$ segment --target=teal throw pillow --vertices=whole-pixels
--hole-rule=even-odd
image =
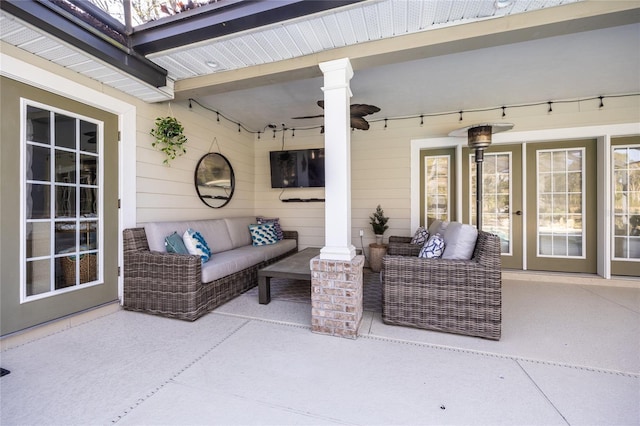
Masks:
[[[173,233],[165,238],[165,247],[167,252],[170,253],[185,254],[189,254],[189,252],[185,245],[182,237],[177,232],[173,232]]]
[[[277,234],[276,233],[274,224],[271,222],[261,224],[255,224],[249,225],[249,229],[251,234],[253,246],[260,246],[265,245],[274,244],[278,242]]]
[[[183,236],[183,242],[189,253],[193,255],[197,255],[201,257],[202,263],[206,263],[211,257],[211,252],[205,240],[200,233],[190,228],[186,230]]]

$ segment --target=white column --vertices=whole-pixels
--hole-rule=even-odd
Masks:
[[[321,250],[320,259],[351,260],[356,256],[356,249],[351,243],[351,209],[350,138],[351,134],[350,117],[350,99],[352,95],[349,83],[354,74],[348,57],[337,60],[325,62],[319,64],[324,76],[324,90],[325,144],[325,245]]]

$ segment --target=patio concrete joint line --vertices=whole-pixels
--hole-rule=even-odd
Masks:
[[[178,371],[173,374],[166,380],[144,396],[136,400],[134,404],[131,405],[130,409],[124,411],[123,413],[112,419],[111,423],[115,424],[125,417],[128,414],[143,403],[148,399],[156,394],[168,384],[205,357],[227,340],[247,325],[251,321],[246,320],[230,332],[208,349]]]
[[[563,420],[568,426],[570,423],[558,408],[551,400],[547,395],[540,387],[536,382],[529,374],[526,369],[522,366],[518,360],[514,360],[518,366],[530,381],[533,385],[553,408],[556,412]]]

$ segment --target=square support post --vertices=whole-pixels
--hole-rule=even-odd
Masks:
[[[355,339],[357,338],[358,329],[361,323],[363,314],[363,276],[364,256],[358,255],[349,261],[325,260],[318,257],[311,260],[312,291],[311,295],[312,303],[312,332],[316,333]]]

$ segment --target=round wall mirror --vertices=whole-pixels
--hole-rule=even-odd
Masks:
[[[220,208],[224,206],[231,200],[235,186],[235,178],[233,170],[227,158],[218,153],[207,153],[198,162],[195,173],[195,185],[199,198],[208,206],[214,208]]]

